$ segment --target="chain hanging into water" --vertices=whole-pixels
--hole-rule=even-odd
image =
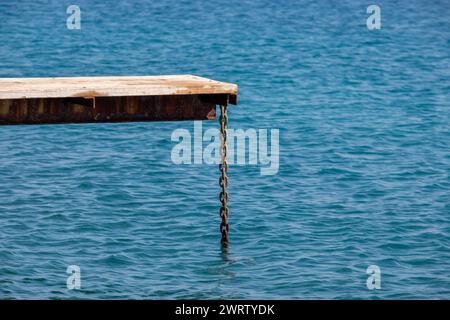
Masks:
[[[229,232],[228,218],[229,214],[228,201],[228,180],[227,173],[228,169],[227,154],[227,127],[228,121],[227,110],[227,106],[220,105],[221,113],[219,119],[220,124],[221,140],[221,146],[220,150],[221,158],[221,165],[220,163],[219,168],[221,175],[219,179],[219,183],[221,190],[219,197],[221,203],[220,214],[221,220],[220,229],[222,237],[221,238],[221,242],[224,247],[228,246],[229,238],[228,236]]]

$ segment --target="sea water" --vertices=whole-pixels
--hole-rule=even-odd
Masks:
[[[262,176],[259,164],[230,165],[230,247],[227,254],[220,249],[218,166],[205,164],[178,165],[173,163],[171,134],[177,129],[194,130],[193,121],[109,124],[0,126],[0,298],[70,299],[75,298],[171,299],[175,298],[280,299],[381,299],[450,298],[450,3],[446,1],[323,1],[213,0],[112,1],[82,0],[73,1],[0,1],[0,77],[193,74],[239,84],[239,105],[229,107],[229,128],[279,130],[279,171],[275,174]],[[67,7],[72,4],[80,6],[80,29],[67,28]],[[368,29],[368,6],[373,4],[380,6],[381,29]],[[380,288],[368,287],[367,267],[374,265],[380,269]],[[79,266],[80,287],[72,289],[67,286],[68,266]],[[203,122],[203,129],[218,128],[218,122]]]

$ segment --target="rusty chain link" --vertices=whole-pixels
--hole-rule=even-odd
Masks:
[[[227,154],[227,127],[228,121],[227,110],[227,106],[221,105],[221,113],[219,119],[220,124],[221,140],[220,155],[221,153],[221,164],[219,165],[219,169],[221,173],[219,180],[219,184],[221,188],[221,193],[220,191],[219,198],[221,203],[220,214],[221,219],[220,230],[222,235],[221,242],[223,246],[227,246],[229,240],[228,233],[229,235],[228,215],[229,217],[228,198],[229,198],[227,189],[228,187],[228,180],[227,173],[228,169]]]

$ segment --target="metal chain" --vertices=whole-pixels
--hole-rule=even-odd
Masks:
[[[221,242],[223,246],[227,246],[229,240],[228,233],[229,235],[228,215],[229,217],[228,198],[229,198],[227,189],[228,187],[228,180],[227,173],[228,169],[227,154],[227,127],[228,121],[227,110],[227,106],[220,105],[221,113],[219,119],[220,124],[221,140],[221,146],[220,150],[221,158],[221,165],[220,163],[219,168],[221,175],[219,179],[219,183],[221,190],[219,197],[221,203],[220,214],[221,219],[220,230],[222,235]]]

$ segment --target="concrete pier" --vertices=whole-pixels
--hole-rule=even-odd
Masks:
[[[222,105],[237,104],[238,87],[234,84],[216,81],[205,78],[189,75],[173,75],[168,76],[96,77],[38,78],[0,78],[0,125],[25,124],[87,123],[92,122],[168,121],[191,120],[216,120],[216,105]]]

